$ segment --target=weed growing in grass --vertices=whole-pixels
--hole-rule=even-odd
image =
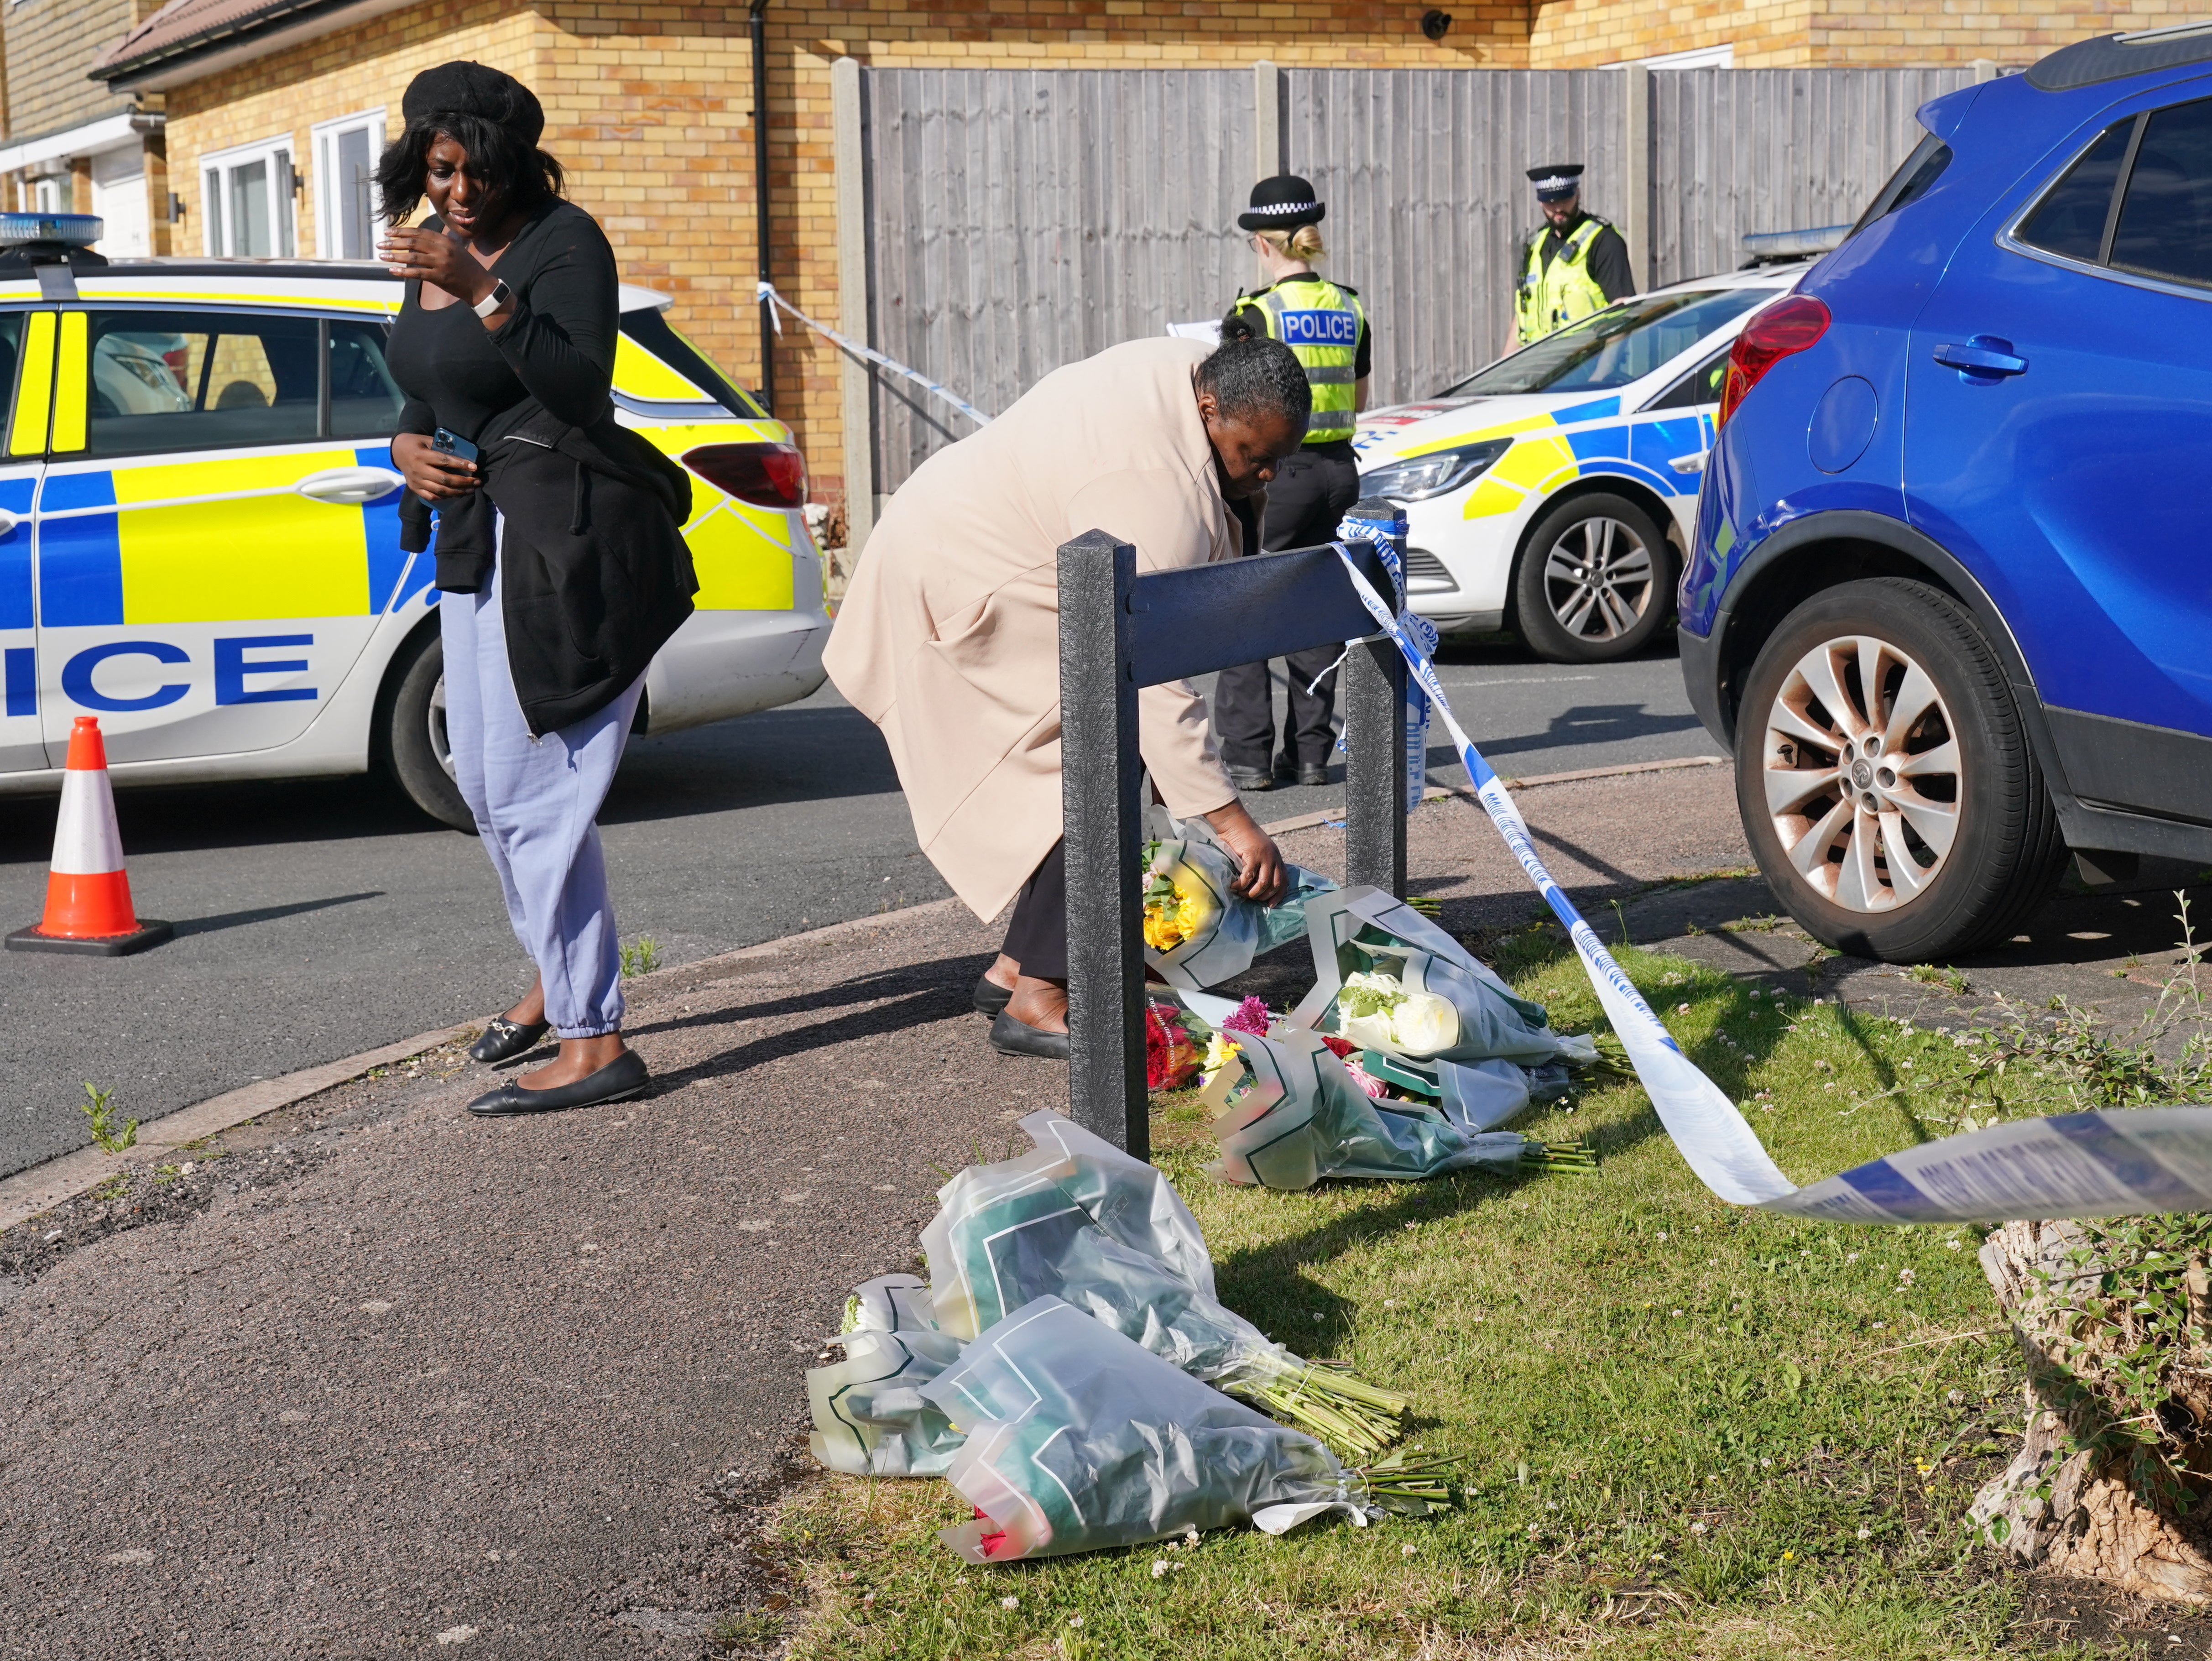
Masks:
[[[90,1120],[90,1132],[95,1146],[112,1157],[136,1145],[139,1121],[134,1117],[117,1126],[112,1103],[113,1091],[99,1088],[88,1080],[82,1086],[88,1099],[78,1107]]]
[[[1953,966],[1921,964],[1911,966],[1907,971],[1911,978],[1922,983],[1942,988],[1957,995],[1964,995],[1971,989],[1969,982],[1964,973]]]

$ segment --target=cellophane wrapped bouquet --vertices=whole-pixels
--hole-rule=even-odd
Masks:
[[[1246,1521],[1276,1534],[1329,1511],[1343,1511],[1359,1524],[1385,1508],[1421,1512],[1444,1501],[1447,1491],[1436,1471],[1398,1469],[1373,1478],[1347,1467],[1322,1442],[1273,1421],[1163,1361],[1155,1354],[1059,1299],[1044,1295],[1012,1310],[969,1345],[959,1360],[923,1387],[924,1397],[965,1436],[946,1477],[977,1515],[940,1536],[970,1562],[1002,1562],[1133,1544]]]
[[[1210,1259],[1194,1221],[1163,1175],[1048,1111],[1021,1121],[1039,1147],[1031,1155],[960,1171],[939,1193],[940,1211],[923,1232],[936,1329],[966,1342],[1036,1298],[1057,1297],[1194,1378],[1258,1405],[1350,1452],[1372,1457],[1396,1439],[1407,1403],[1403,1395],[1367,1384],[1344,1370],[1305,1362],[1217,1301]]]
[[[1203,990],[1244,972],[1258,955],[1299,938],[1307,929],[1306,900],[1335,888],[1330,879],[1296,865],[1286,866],[1291,888],[1283,900],[1269,907],[1237,895],[1231,885],[1239,873],[1237,862],[1226,850],[1191,828],[1188,837],[1153,840],[1146,843],[1142,876],[1143,931],[1147,964],[1171,987]]]
[[[1557,1062],[1591,1064],[1598,1051],[1588,1036],[1564,1037],[1551,1031],[1543,1007],[1521,997],[1450,935],[1407,904],[1377,889],[1364,886],[1322,895],[1306,907],[1316,984],[1290,1016],[1291,1024],[1407,1061],[1506,1061],[1533,1068]]]
[[[857,1475],[919,1476],[943,1475],[962,1440],[939,1411],[924,1402],[919,1390],[958,1358],[963,1345],[957,1339],[936,1329],[930,1317],[927,1285],[915,1276],[899,1274],[864,1283],[848,1301],[841,1339],[844,1360],[809,1372],[806,1382],[814,1424],[809,1444],[816,1457],[829,1469]]]

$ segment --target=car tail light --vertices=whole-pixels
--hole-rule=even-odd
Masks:
[[[681,457],[684,464],[717,488],[747,502],[768,508],[793,508],[804,505],[809,487],[803,455],[795,447],[774,441],[709,445],[690,449]]]
[[[1754,314],[1739,336],[1729,355],[1717,425],[1724,425],[1749,391],[1781,359],[1809,348],[1823,337],[1832,319],[1827,306],[1815,297],[1792,295]]]

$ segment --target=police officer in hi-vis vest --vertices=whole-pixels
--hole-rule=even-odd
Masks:
[[[1255,538],[1249,506],[1240,502],[1247,551],[1277,551],[1333,541],[1340,520],[1359,497],[1358,472],[1352,444],[1356,415],[1365,405],[1372,349],[1367,319],[1357,291],[1317,275],[1311,263],[1326,254],[1318,227],[1326,211],[1309,181],[1283,174],[1261,182],[1251,192],[1249,210],[1238,216],[1268,280],[1265,286],[1237,299],[1222,322],[1224,341],[1264,335],[1286,343],[1304,367],[1311,389],[1311,411],[1302,449],[1282,461],[1267,493],[1264,525]],[[1327,783],[1338,648],[1322,648],[1288,657],[1290,713],[1278,758],[1267,663],[1224,669],[1217,678],[1212,724],[1233,783],[1240,791],[1272,789],[1277,768],[1307,786]]]
[[[1578,179],[1585,169],[1582,164],[1548,164],[1528,169],[1546,221],[1528,234],[1522,247],[1516,295],[1514,337],[1507,350],[1533,342],[1637,291],[1626,241],[1609,223],[1581,210]]]

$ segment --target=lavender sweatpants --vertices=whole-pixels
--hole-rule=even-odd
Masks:
[[[595,818],[617,770],[639,700],[643,678],[605,709],[563,729],[532,739],[519,704],[508,668],[496,569],[483,591],[439,596],[448,740],[458,783],[502,886],[513,932],[543,977],[547,1019],[562,1038],[599,1036],[618,1029],[623,1011],[617,934]]]

